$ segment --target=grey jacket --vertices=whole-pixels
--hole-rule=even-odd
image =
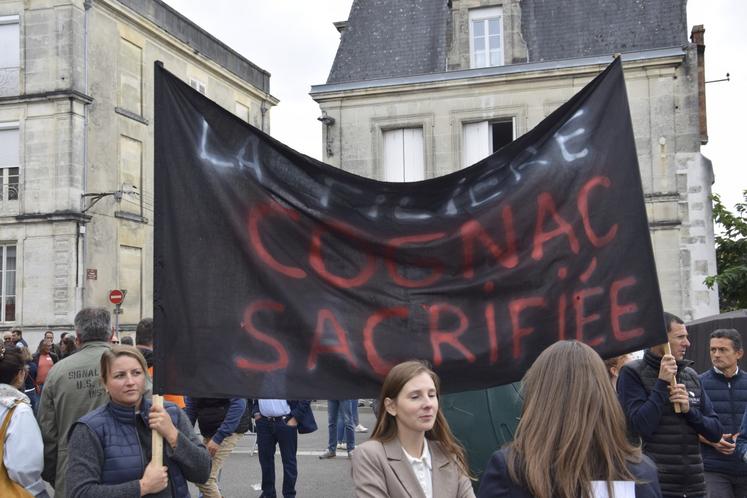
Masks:
[[[65,497],[65,479],[67,459],[67,434],[71,426],[81,417],[90,411],[109,402],[100,380],[100,360],[102,353],[111,347],[108,342],[92,341],[82,345],[75,354],[63,359],[54,365],[48,374],[42,393],[37,416],[45,447],[44,470],[42,477],[54,486],[56,496]]]

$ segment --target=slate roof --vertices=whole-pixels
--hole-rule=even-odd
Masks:
[[[332,83],[442,72],[446,70],[447,30],[450,26],[450,11],[446,0],[354,0],[348,20],[347,28],[343,31],[337,53],[327,82]]]
[[[681,46],[687,43],[686,0],[522,0],[520,4],[522,12],[522,32],[529,51],[529,62],[535,62],[670,47]]]
[[[680,46],[687,44],[686,0],[521,0],[522,35],[527,44],[529,62],[549,61]],[[450,41],[452,17],[449,0],[354,0],[348,20],[347,28],[342,34],[336,57],[327,80],[327,84],[446,72],[447,45]]]
[[[212,60],[245,81],[266,93],[270,93],[270,73],[258,67],[209,33],[160,0],[117,0],[122,4],[136,12],[206,57]]]

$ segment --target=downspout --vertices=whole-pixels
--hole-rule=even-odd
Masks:
[[[261,123],[260,130],[268,134],[270,133],[269,130],[265,129],[265,123],[266,113],[268,112],[269,108],[269,107],[266,100],[263,100],[260,107],[261,117]]]
[[[86,258],[86,222],[81,220],[77,222],[76,233],[76,256],[77,260],[76,281],[76,300],[78,305],[76,309],[82,309],[86,305],[85,287],[85,273],[84,269]],[[88,96],[89,90],[88,71],[89,67],[88,60],[89,12],[92,7],[92,0],[84,0],[83,52],[83,93]],[[88,156],[88,148],[89,104],[84,104],[83,141],[82,170],[82,189],[83,193],[87,192]],[[83,211],[84,197],[80,198],[80,210]]]
[[[268,103],[270,100],[270,76],[266,74],[265,78],[263,91],[266,98],[261,102],[260,108],[261,118],[261,125],[260,130],[270,135],[270,130],[265,128],[266,118],[266,113],[269,111],[270,107]],[[269,128],[269,122],[267,127]]]

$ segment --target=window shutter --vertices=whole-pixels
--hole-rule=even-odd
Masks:
[[[483,121],[475,123],[465,123],[463,126],[463,136],[462,167],[464,168],[470,166],[483,159],[491,154],[490,146],[489,125],[488,121]]]

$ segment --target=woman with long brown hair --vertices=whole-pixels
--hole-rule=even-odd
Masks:
[[[559,341],[543,351],[526,374],[523,381],[524,404],[514,441],[493,455],[484,473],[478,494],[479,498],[497,497],[536,498],[591,498],[595,496],[614,496],[614,490],[634,492],[637,498],[661,498],[656,469],[652,461],[631,444],[626,435],[626,422],[603,362],[596,352],[585,344],[575,341]]]
[[[379,413],[371,438],[352,451],[352,474],[356,496],[371,498],[387,497],[464,498],[474,497],[464,450],[454,437],[445,418],[439,408],[439,378],[424,362],[408,361],[395,366],[385,378],[379,398]]]

